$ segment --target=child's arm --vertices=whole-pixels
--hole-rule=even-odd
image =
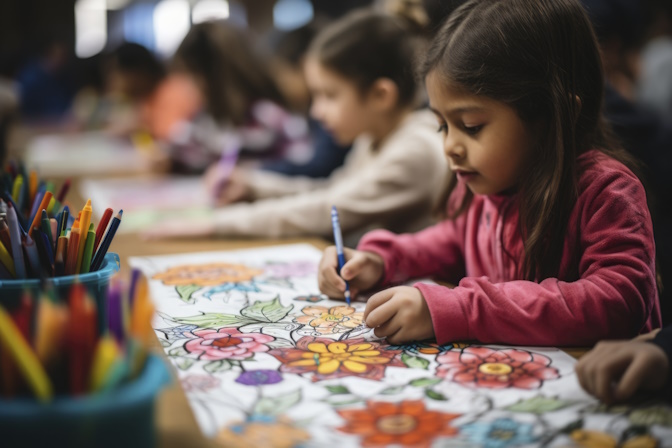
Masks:
[[[482,342],[546,345],[590,345],[605,338],[628,338],[659,324],[655,274],[653,233],[642,184],[631,174],[610,172],[593,181],[582,194],[570,219],[578,223],[576,230],[580,254],[577,281],[561,281],[556,278],[548,278],[539,283],[521,280],[494,283],[487,277],[464,278],[455,289],[420,283],[415,285],[428,305],[435,334],[439,343],[475,338]],[[438,226],[427,231],[427,239],[416,239],[412,236],[377,239],[375,246],[364,240],[358,249],[377,252],[386,261],[386,280],[395,280],[395,270],[401,272],[401,277],[416,276],[422,266],[436,265],[438,271],[445,270],[455,246],[445,245]]]

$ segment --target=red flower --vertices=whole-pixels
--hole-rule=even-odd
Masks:
[[[556,379],[560,377],[557,369],[550,367],[551,361],[548,357],[539,354],[517,349],[491,349],[483,347],[468,347],[459,352],[449,352],[436,357],[440,365],[437,370],[437,375],[467,387],[536,389],[540,388],[545,380]]]
[[[402,351],[398,350],[381,350],[379,344],[375,342],[365,342],[363,338],[336,341],[326,338],[302,337],[296,344],[297,348],[283,349],[274,349],[268,352],[283,363],[279,371],[300,374],[314,372],[313,381],[351,376],[380,380],[383,378],[386,366],[406,367],[406,366],[394,357]]]
[[[458,418],[461,414],[451,414],[426,409],[422,400],[412,401],[408,400],[400,403],[380,402],[369,401],[365,409],[336,411],[346,422],[339,430],[346,433],[359,435],[363,437],[362,446],[368,447],[395,444],[403,446],[424,447],[429,446],[433,439],[439,436],[454,436],[458,430],[448,425],[451,420]]]

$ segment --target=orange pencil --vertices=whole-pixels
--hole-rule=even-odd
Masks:
[[[76,268],[77,259],[79,247],[80,235],[80,229],[73,225],[70,236],[69,240],[68,245],[67,255],[65,265],[65,275],[72,275],[76,274],[75,268]]]
[[[94,246],[94,254],[96,250],[97,250],[106,229],[112,216],[113,212],[113,208],[107,208],[104,213],[96,229],[95,241]]]
[[[38,189],[38,181],[37,172],[33,170],[29,172],[29,204],[32,204]]]
[[[35,215],[34,219],[29,229],[28,234],[32,237],[33,228],[36,226],[40,227],[39,226],[41,218],[41,212],[43,209],[46,210],[53,196],[52,192],[47,191],[44,195]]]
[[[75,273],[79,273],[81,269],[81,265],[85,246],[91,219],[92,212],[91,201],[92,200],[88,199],[86,204],[82,211],[80,216],[81,216],[79,224],[80,232],[80,239],[81,239],[78,250],[77,260],[76,264]]]

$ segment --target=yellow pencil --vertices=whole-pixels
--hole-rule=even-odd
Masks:
[[[16,277],[14,261],[6,248],[0,240],[0,261],[7,269],[13,277]]]
[[[113,337],[108,334],[99,339],[94,355],[89,380],[89,391],[94,392],[101,390],[105,384],[113,366],[118,359],[120,354],[119,349]]]
[[[88,199],[86,204],[81,213],[81,217],[79,222],[80,234],[81,239],[79,245],[76,268],[75,273],[79,273],[81,268],[82,260],[90,223],[92,212],[91,201],[92,200]]]
[[[15,362],[18,368],[23,374],[28,384],[38,399],[42,401],[47,401],[51,399],[53,395],[53,391],[51,383],[43,367],[4,308],[0,306],[0,342]]]
[[[19,197],[20,191],[23,185],[23,177],[22,175],[18,175],[15,179],[13,186],[12,193],[12,198],[15,202],[19,202]]]

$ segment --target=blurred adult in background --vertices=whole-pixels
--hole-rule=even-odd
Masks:
[[[274,160],[262,163],[262,169],[288,175],[300,175],[316,178],[327,177],[337,168],[342,165],[351,146],[339,145],[326,131],[318,121],[311,118],[308,113],[311,103],[311,99],[304,73],[304,64],[306,53],[310,44],[320,27],[325,25],[325,21],[318,19],[292,31],[271,33],[267,40],[272,57],[270,65],[275,79],[287,102],[288,106],[292,112],[307,117],[310,137],[310,150],[297,155],[304,158]]]
[[[672,126],[659,115],[635,102],[637,80],[638,82],[640,52],[648,32],[651,18],[647,3],[640,0],[581,0],[591,19],[600,43],[603,64],[606,76],[604,113],[614,132],[626,149],[644,163],[643,175],[646,183],[650,209],[653,217],[659,275],[662,282],[660,300],[664,325],[672,319],[672,216],[672,209],[669,205],[672,200]]]
[[[641,103],[660,114],[666,121],[672,121],[672,2],[668,0],[648,0],[651,6],[652,23],[649,30],[650,38],[641,53],[641,66],[638,84],[637,98]]]

